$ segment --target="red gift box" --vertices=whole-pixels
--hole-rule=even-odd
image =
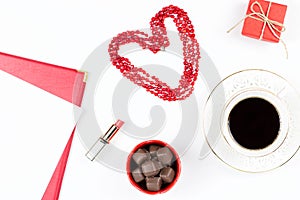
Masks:
[[[279,42],[281,33],[285,30],[283,24],[286,12],[287,7],[288,6],[272,2],[259,0],[250,0],[247,11],[243,26],[242,35],[266,41],[275,42]]]

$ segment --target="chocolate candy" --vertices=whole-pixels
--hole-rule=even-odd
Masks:
[[[145,161],[150,159],[151,158],[149,152],[148,152],[144,149],[138,149],[133,155],[132,157],[135,162],[139,165],[140,165]]]
[[[169,183],[171,183],[174,179],[175,175],[175,171],[170,167],[166,167],[162,169],[160,173],[160,176],[164,182]]]
[[[174,181],[176,175],[177,169],[176,162],[174,162],[174,155],[171,150],[167,147],[163,147],[155,144],[150,144],[152,145],[145,146],[139,149],[132,155],[132,159],[130,169],[132,170],[131,174],[133,179],[142,189],[155,192],[159,191],[165,188]]]
[[[144,176],[140,168],[139,167],[137,168],[136,169],[132,171],[132,176],[135,182],[139,183],[139,182],[143,181],[145,177]]]
[[[147,177],[146,180],[146,186],[149,191],[159,191],[161,189],[162,183],[162,178],[160,177]]]
[[[156,157],[156,153],[157,151],[160,147],[156,145],[150,145],[149,148],[149,152],[152,158],[155,157]]]
[[[148,177],[150,176],[154,176],[158,174],[160,171],[160,166],[158,162],[159,161],[156,161],[148,160],[144,162],[141,166],[143,174]]]
[[[163,164],[166,165],[170,166],[172,162],[173,157],[173,153],[168,149],[170,148],[164,147],[160,148],[159,148],[156,153],[157,155],[158,160]]]

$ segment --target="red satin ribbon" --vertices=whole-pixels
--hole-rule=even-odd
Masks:
[[[85,79],[86,73],[77,71],[77,70],[41,62],[11,55],[0,52],[0,69],[8,73],[21,79],[55,95],[80,107],[85,87]],[[75,127],[70,137],[62,155],[60,159],[49,183],[41,200],[58,200],[64,175],[74,135]]]
[[[77,70],[46,63],[15,56],[3,53],[0,53],[0,69],[6,72],[23,80],[32,84],[57,96],[78,106],[82,105],[81,104],[82,98],[85,86],[85,73],[77,71]]]
[[[60,192],[65,171],[69,155],[76,127],[74,127],[74,129],[70,137],[66,146],[60,159],[54,172],[50,181],[42,198],[42,200],[57,200],[59,197]]]

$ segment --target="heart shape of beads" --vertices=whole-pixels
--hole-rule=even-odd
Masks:
[[[194,89],[194,85],[198,75],[200,54],[199,45],[195,37],[193,26],[186,12],[177,6],[170,5],[170,6],[165,7],[160,11],[151,19],[150,24],[152,35],[151,37],[146,33],[138,30],[134,31],[127,31],[119,34],[111,40],[108,50],[112,64],[127,78],[134,83],[144,88],[149,92],[162,99],[170,101],[183,100],[191,95]],[[177,28],[181,40],[183,44],[183,58],[184,70],[179,81],[179,85],[175,88],[171,88],[168,84],[161,81],[156,77],[152,76],[143,69],[133,65],[128,58],[120,56],[118,52],[121,46],[131,43],[136,43],[144,49],[148,49],[154,53],[155,53],[169,46],[170,44],[167,34],[167,30],[163,21],[167,18],[172,18]]]

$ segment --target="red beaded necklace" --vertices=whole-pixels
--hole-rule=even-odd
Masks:
[[[108,51],[113,65],[127,78],[137,85],[144,87],[147,91],[164,100],[172,101],[183,100],[191,95],[194,89],[194,85],[198,75],[199,61],[200,58],[199,45],[195,37],[193,26],[185,11],[175,6],[171,5],[166,7],[165,7],[152,18],[150,23],[152,36],[147,36],[149,35],[139,30],[133,31],[128,31],[121,33],[114,37],[109,45]],[[148,49],[155,53],[156,53],[162,49],[168,47],[170,43],[167,36],[167,32],[164,21],[168,17],[172,18],[176,26],[179,33],[180,39],[183,43],[184,70],[177,88],[172,89],[165,83],[161,81],[156,77],[152,76],[143,69],[134,66],[127,57],[121,57],[118,53],[120,46],[130,43],[137,43],[144,49]]]

